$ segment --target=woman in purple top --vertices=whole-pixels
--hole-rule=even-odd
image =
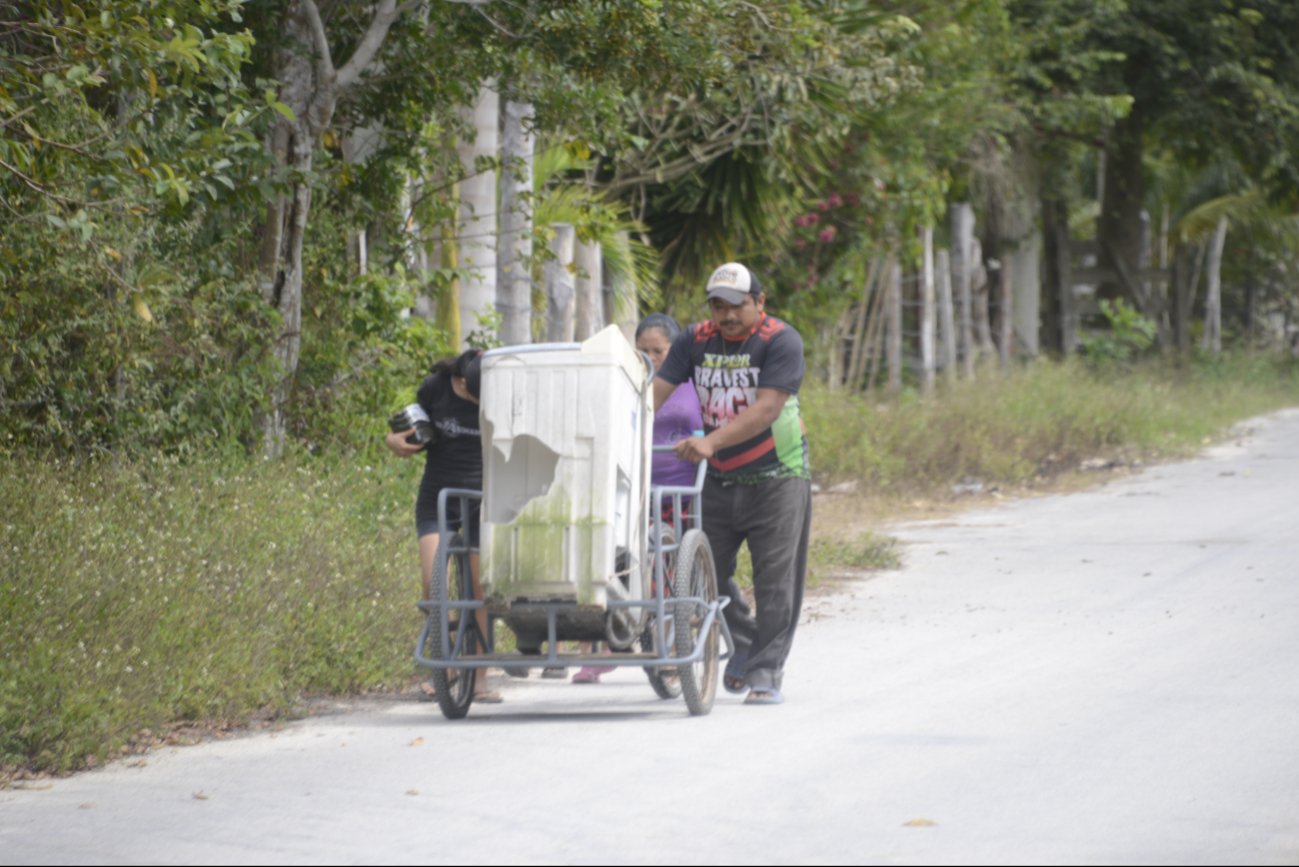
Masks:
[[[677,387],[654,416],[652,441],[655,446],[675,443],[703,429],[700,405],[692,382],[688,380]],[[656,370],[661,366],[674,339],[681,331],[679,323],[667,314],[655,313],[647,316],[639,323],[635,332],[636,348],[649,356]],[[696,478],[696,465],[678,458],[671,452],[655,452],[652,457],[651,484],[659,486],[692,486]],[[585,666],[572,677],[573,683],[598,683],[601,675],[612,671],[614,667],[599,667]],[[670,501],[661,505],[666,513],[671,507]],[[665,514],[665,521],[671,522],[671,515]]]
[[[688,380],[679,385],[655,414],[652,440],[655,446],[675,443],[704,428],[699,401],[692,382]],[[681,330],[676,320],[666,314],[656,313],[643,318],[635,332],[636,347],[650,356],[656,370],[661,366],[673,341]],[[696,474],[696,465],[678,458],[671,452],[655,452],[652,459],[652,485],[694,485]]]

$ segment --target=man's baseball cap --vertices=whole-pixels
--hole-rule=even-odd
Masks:
[[[738,305],[742,303],[745,297],[750,295],[756,298],[761,292],[758,280],[746,266],[733,262],[719,266],[712,274],[707,283],[707,298],[720,298],[729,304]]]

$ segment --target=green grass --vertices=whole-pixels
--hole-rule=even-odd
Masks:
[[[940,497],[962,478],[977,478],[988,484],[1015,486],[1074,469],[1089,458],[1160,459],[1186,455],[1239,419],[1283,406],[1299,404],[1299,366],[1293,360],[1242,356],[1178,365],[1154,362],[1128,368],[1091,369],[1079,363],[1039,362],[1006,375],[987,370],[976,381],[960,383],[924,400],[910,393],[895,401],[874,401],[813,386],[803,396],[815,477],[824,485],[853,479],[874,496]]]
[[[418,558],[412,535],[413,461],[333,469],[299,461],[232,465],[156,463],[116,466],[9,459],[0,478],[0,618],[6,629],[0,657],[0,763],[63,771],[112,754],[140,730],[180,720],[242,720],[257,712],[285,712],[305,693],[340,693],[381,687],[409,679],[417,624]]]
[[[418,555],[413,537],[412,504],[421,468],[418,461],[290,458],[273,462],[221,458],[121,463],[7,457],[0,471],[0,777],[19,768],[65,772],[117,755],[144,729],[160,731],[180,722],[246,721],[265,714],[290,714],[304,694],[344,694],[409,685],[417,671],[410,657],[418,630]],[[1084,459],[1117,455],[1147,459],[1184,455],[1244,417],[1299,402],[1299,376],[1295,362],[1242,357],[1176,367],[1151,365],[1099,373],[1080,366],[1044,363],[960,385],[929,400],[911,395],[886,403],[809,386],[803,395],[816,480],[823,485],[854,478],[866,498],[942,497],[962,477],[1009,487],[1067,471]],[[810,553],[809,587],[862,570],[895,567],[900,556],[894,541],[870,531],[866,517],[839,528],[815,529]]]

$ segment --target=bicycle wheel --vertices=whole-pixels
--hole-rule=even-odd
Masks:
[[[701,646],[703,651],[698,661],[677,667],[682,694],[692,715],[705,715],[711,710],[718,680],[718,655],[720,635],[720,624],[715,617],[706,633],[702,629],[708,610],[717,601],[717,581],[711,549],[706,536],[701,530],[693,529],[686,532],[677,555],[673,589],[677,600],[674,605],[674,634],[676,656],[690,656]]]
[[[665,667],[645,666],[643,669],[654,693],[663,699],[674,699],[681,695],[680,681],[675,667]],[[676,560],[676,551],[672,550],[675,543],[675,534],[672,526],[663,526],[657,555],[663,558],[663,578],[668,598],[672,596],[672,583]],[[643,652],[652,652],[663,656],[663,648],[657,646],[657,619],[651,614],[649,621],[641,636],[641,648]],[[674,646],[670,619],[667,625],[666,646]],[[668,606],[667,611],[671,613],[672,609]]]
[[[661,666],[657,667],[645,666],[643,669],[652,688],[656,695],[663,699],[674,699],[680,696],[682,690],[680,680],[675,666]],[[653,621],[641,635],[641,647],[645,652],[655,651],[655,627]],[[668,641],[672,642],[671,632],[669,627]]]
[[[467,549],[455,553],[455,548],[463,548],[462,537],[458,534],[449,540],[440,542],[454,552],[445,559],[445,571],[440,550],[434,572],[432,586],[433,599],[440,599],[444,586],[449,602],[473,599],[472,579]],[[451,669],[433,668],[431,678],[442,714],[448,719],[460,719],[466,715],[473,699],[477,673],[475,669]],[[429,612],[430,626],[428,633],[431,653],[426,654],[431,658],[442,658],[441,639],[445,627],[449,638],[449,649],[454,651],[459,629],[464,626],[466,630],[459,657],[463,658],[474,655],[480,639],[472,612],[464,610],[448,610],[444,613],[436,609]]]

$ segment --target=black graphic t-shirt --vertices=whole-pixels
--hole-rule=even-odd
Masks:
[[[764,312],[752,331],[743,340],[726,340],[712,321],[699,322],[684,330],[673,343],[658,376],[675,385],[692,378],[701,404],[705,433],[724,427],[756,400],[758,388],[773,388],[790,394],[780,414],[771,426],[750,440],[721,450],[709,460],[709,474],[724,480],[742,483],[754,483],[773,478],[792,476],[810,478],[807,443],[797,395],[805,372],[802,338],[792,326]]]
[[[426,463],[420,494],[422,498],[448,487],[481,490],[483,463],[478,404],[461,398],[454,393],[449,375],[438,373],[427,376],[417,392],[417,401],[429,417],[438,434],[437,441],[425,447]]]

